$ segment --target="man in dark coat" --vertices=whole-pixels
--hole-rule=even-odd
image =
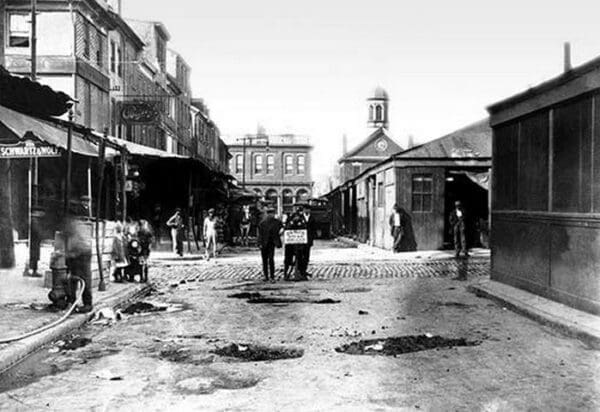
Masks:
[[[299,208],[299,212],[302,217],[304,221],[307,232],[307,245],[302,246],[302,250],[301,257],[299,264],[299,269],[303,277],[312,276],[307,271],[308,266],[310,259],[310,254],[312,245],[313,247],[314,239],[316,236],[316,223],[314,219],[311,215],[310,207],[307,205],[301,205]]]
[[[267,214],[260,222],[258,226],[258,236],[257,243],[260,248],[263,267],[264,280],[268,282],[269,278],[273,283],[275,281],[274,274],[275,270],[274,259],[274,252],[276,247],[279,248],[281,247],[280,231],[281,227],[281,222],[274,217],[274,209],[270,208],[267,210]]]
[[[455,209],[451,213],[449,219],[450,227],[452,231],[454,240],[455,254],[456,258],[460,257],[460,253],[463,253],[466,258],[468,255],[467,249],[466,234],[466,214],[461,202],[462,201],[455,201]]]

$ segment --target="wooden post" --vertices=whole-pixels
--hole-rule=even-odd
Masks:
[[[12,213],[11,188],[11,182],[12,178],[10,170],[10,159],[0,159],[0,176],[6,177],[0,180],[0,268],[12,268],[15,264]]]
[[[31,0],[31,80],[36,82],[37,76],[37,0]]]
[[[122,220],[125,225],[127,218],[127,204],[126,189],[125,184],[126,186],[127,170],[127,157],[125,148],[121,148],[121,185],[122,207]]]
[[[96,239],[96,250],[98,267],[100,278],[98,289],[100,291],[106,291],[106,286],[104,276],[102,261],[102,256],[103,248],[100,243],[99,227],[101,219],[102,192],[104,180],[104,171],[105,163],[104,165],[105,149],[105,139],[108,131],[105,128],[104,138],[100,139],[98,150],[98,178],[99,182],[97,191],[95,235]],[[88,168],[89,176],[91,176],[90,168],[89,170]],[[89,190],[91,191],[91,186]]]
[[[63,216],[67,217],[69,213],[69,208],[70,194],[71,184],[72,162],[72,132],[73,110],[69,108],[69,112],[68,116],[69,122],[67,130],[67,150],[66,177],[64,197],[63,212]]]

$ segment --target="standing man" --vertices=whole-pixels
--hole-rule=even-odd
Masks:
[[[242,216],[240,222],[241,244],[243,246],[248,246],[248,239],[250,231],[251,226],[251,222],[250,207],[245,205],[243,207]]]
[[[213,256],[216,260],[217,234],[217,229],[218,219],[215,213],[215,208],[208,209],[208,216],[204,219],[203,230],[203,236],[205,243],[205,258],[208,262],[210,259],[210,250],[212,247]]]
[[[302,258],[300,262],[300,269],[301,273],[304,277],[311,276],[311,274],[307,272],[308,265],[310,260],[310,256],[311,248],[313,245],[316,232],[316,225],[314,220],[311,215],[311,211],[309,205],[300,205],[299,210],[300,213],[303,218],[307,232],[307,244],[302,247]]]
[[[29,263],[24,272],[24,276],[38,277],[42,277],[42,274],[38,273],[38,263],[40,258],[42,235],[42,222],[45,215],[44,211],[38,208],[33,208],[31,215],[31,226],[29,250]]]
[[[181,238],[181,232],[184,226],[183,223],[183,219],[181,215],[181,209],[177,208],[174,215],[166,222],[167,226],[171,228],[172,248],[173,252],[183,257],[183,242]]]
[[[450,227],[453,233],[453,237],[455,250],[455,254],[456,258],[459,258],[461,251],[466,258],[468,255],[466,237],[466,214],[461,202],[458,199],[455,203],[455,209],[451,213],[449,219]]]
[[[401,243],[403,236],[404,232],[403,227],[402,214],[401,210],[397,204],[394,204],[392,214],[390,215],[389,222],[392,238],[393,236],[393,252],[398,254],[401,250]]]
[[[267,208],[267,214],[261,221],[258,226],[258,237],[257,242],[260,248],[263,267],[264,280],[273,282],[275,281],[274,274],[275,270],[274,259],[274,252],[276,247],[279,248],[281,247],[280,231],[281,227],[281,222],[274,217],[275,209],[271,208]]]

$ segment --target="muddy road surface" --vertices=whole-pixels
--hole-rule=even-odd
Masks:
[[[373,279],[334,278],[295,283],[268,283],[222,279],[176,283],[177,265],[162,268],[169,281],[150,295],[123,309],[121,320],[102,319],[47,347],[0,377],[0,410],[95,410],[99,411],[276,410],[472,410],[599,410],[600,353],[465,290],[470,281],[453,280],[453,276]]]

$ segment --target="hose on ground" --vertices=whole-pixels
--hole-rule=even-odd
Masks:
[[[82,278],[77,278],[78,286],[76,293],[76,300],[65,314],[59,319],[49,324],[43,326],[35,330],[28,332],[24,334],[8,338],[0,339],[0,344],[4,344],[13,342],[25,339],[29,337],[40,333],[56,326],[62,323],[70,316],[77,306],[81,302],[83,291],[85,287],[85,282]]]

